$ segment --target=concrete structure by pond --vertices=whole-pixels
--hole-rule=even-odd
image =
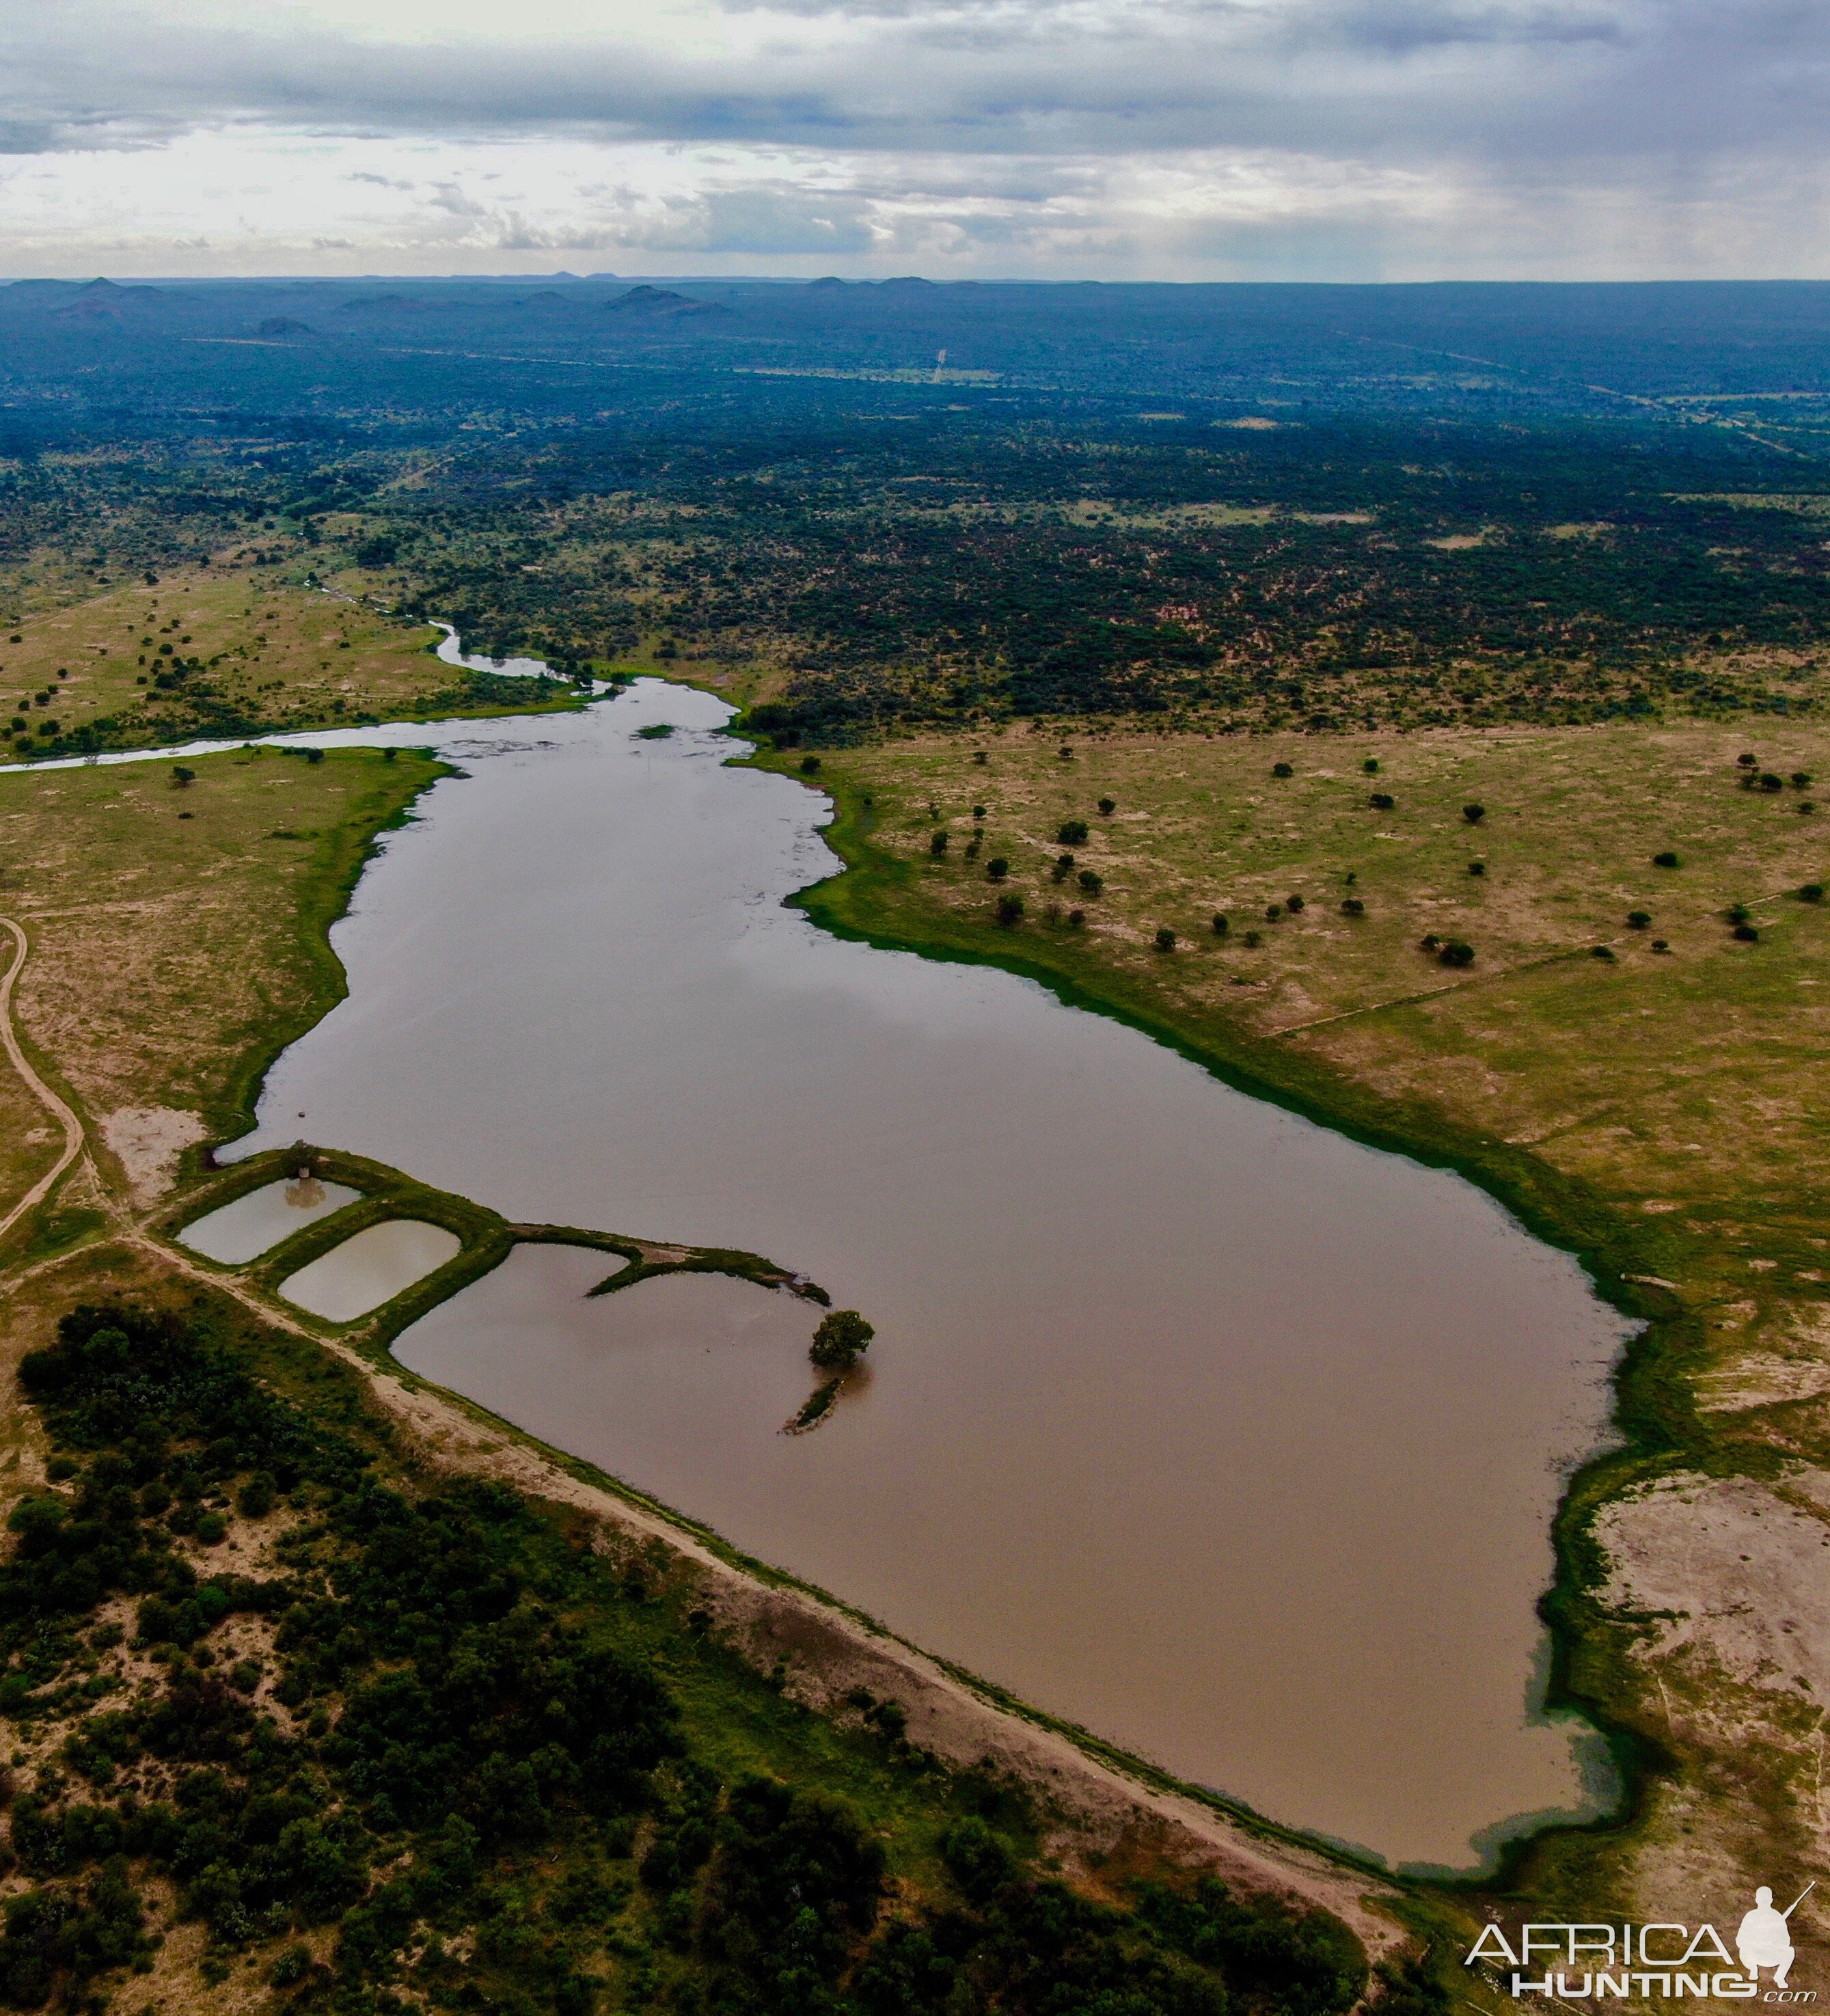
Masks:
[[[243,1264],[265,1253],[294,1233],[359,1200],[362,1193],[347,1186],[305,1176],[276,1180],[192,1222],[177,1236],[178,1244],[212,1260],[230,1265]]]

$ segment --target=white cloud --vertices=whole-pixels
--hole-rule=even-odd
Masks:
[[[1830,75],[1830,14],[1778,0],[525,0],[513,11],[470,0],[324,0],[250,13],[223,0],[144,5],[70,0],[0,25],[0,265],[16,272],[371,268],[531,269],[553,251],[614,253],[629,270],[755,267],[888,272],[924,259],[949,272],[1370,277],[1817,273],[1830,264],[1825,88]]]

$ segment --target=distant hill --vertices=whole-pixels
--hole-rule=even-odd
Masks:
[[[255,334],[265,337],[279,337],[315,333],[309,324],[283,315],[265,318],[255,326]]]
[[[672,290],[641,284],[605,304],[607,312],[657,319],[728,315],[730,311],[720,304],[688,297]]]
[[[120,321],[125,313],[160,303],[161,290],[148,286],[124,286],[100,277],[95,280],[76,287],[72,297],[52,311],[59,319],[70,321]]]

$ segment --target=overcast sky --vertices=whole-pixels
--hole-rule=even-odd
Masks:
[[[0,273],[19,275],[598,271],[1174,279],[1819,277],[1830,273],[1830,8],[1817,0],[13,0],[0,21]]]

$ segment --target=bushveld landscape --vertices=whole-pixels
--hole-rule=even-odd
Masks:
[[[1504,311],[1494,297],[1309,309],[1266,290],[1227,319],[1113,289],[1044,315],[1000,293],[675,290],[659,308],[593,284],[541,306],[498,286],[415,288],[413,356],[397,350],[402,290],[290,290],[284,332],[258,290],[0,290],[13,347],[0,416],[0,653],[20,766],[0,775],[0,910],[25,937],[9,1010],[27,1071],[0,1076],[2,1219],[56,1166],[69,1136],[34,1081],[81,1125],[68,1171],[1,1236],[11,1520],[0,1699],[12,1741],[0,1997],[143,2010],[216,2007],[1345,2012],[1368,1987],[1397,2016],[1490,1996],[1455,1942],[1484,1916],[1729,1921],[1755,1881],[1826,1876],[1821,1769],[1830,1683],[1830,1377],[1823,1125],[1830,734],[1824,722],[1823,290],[1731,290],[1652,343],[1603,289]],[[267,1063],[341,990],[326,938],[371,844],[441,769],[413,751],[237,749],[121,767],[38,768],[46,755],[582,701],[579,675],[686,679],[729,698],[756,761],[831,794],[842,873],[798,899],[829,929],[1014,970],[1148,1028],[1241,1085],[1382,1146],[1461,1168],[1584,1265],[1641,1329],[1618,1377],[1617,1438],[1573,1480],[1558,1520],[1553,1692],[1609,1732],[1626,1792],[1609,1821],[1541,1834],[1469,1885],[1392,1881],[1223,1814],[1205,1836],[1145,1770],[1133,1812],[1009,1751],[924,1741],[915,1689],[731,1622],[686,1541],[614,1490],[388,1370],[384,1344],[288,1317],[250,1283],[188,1262],[159,1215],[245,1119]],[[437,617],[482,651],[546,656],[557,683],[470,675],[427,654]],[[486,333],[531,359],[511,411],[471,351]],[[211,346],[216,396],[201,426],[191,395]]]

